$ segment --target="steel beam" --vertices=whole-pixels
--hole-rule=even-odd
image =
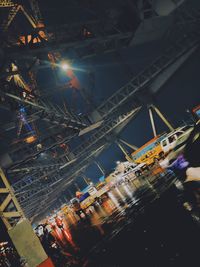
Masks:
[[[110,97],[103,103],[91,114],[91,118],[98,118],[100,119],[105,118],[115,111],[119,109],[121,105],[125,103],[132,98],[144,88],[154,81],[159,75],[169,67],[174,64],[177,60],[186,54],[190,51],[194,52],[194,48],[196,48],[199,43],[200,35],[196,28],[194,31],[186,36],[182,39],[177,41],[174,45],[167,49],[164,54],[159,57],[155,60],[154,60],[152,64],[135,77],[132,78],[126,85],[122,87],[114,94]],[[179,66],[180,67],[181,63]]]
[[[116,105],[118,109],[120,104],[126,102],[127,99],[143,86],[149,83],[149,81],[157,76],[161,71],[165,69],[177,59],[190,49],[197,45],[199,35],[195,36],[192,35],[190,40],[185,37],[183,41],[179,43],[180,45],[173,47],[167,50],[167,51],[163,56],[158,58],[151,66],[151,67],[146,70],[130,82],[128,87],[125,87],[125,92],[121,89],[112,97],[98,109],[103,116],[107,116],[107,114],[115,110]],[[96,143],[99,138],[106,136],[106,134],[112,127],[110,128],[109,124],[104,124],[99,131],[95,133],[83,144],[74,149],[70,156],[73,158],[77,158],[82,156],[88,153],[90,149],[94,149]],[[106,109],[107,111],[105,115]]]
[[[7,54],[10,59],[19,59],[25,58],[29,59],[34,57],[42,53],[47,53],[52,51],[57,52],[61,52],[67,49],[74,49],[76,56],[74,59],[83,59],[95,56],[99,54],[109,53],[115,51],[116,49],[120,49],[128,46],[133,34],[132,32],[127,32],[125,33],[117,33],[106,36],[98,37],[79,41],[70,42],[69,40],[61,42],[57,42],[57,41],[49,43],[43,44],[41,48],[30,49],[26,49],[26,47],[19,47],[13,48],[15,47],[5,49],[5,53]]]
[[[0,185],[1,183],[0,192],[0,216],[4,223],[8,230],[9,229],[13,227],[13,226],[21,220],[25,218],[24,214],[21,208],[7,179],[2,169],[0,169]],[[14,206],[14,210],[13,208]]]
[[[9,93],[5,93],[5,96],[10,98],[20,103],[23,103],[27,108],[31,108],[41,112],[40,113],[40,114],[37,113],[39,117],[40,118],[45,120],[49,122],[51,122],[51,124],[56,123],[54,124],[69,128],[78,129],[86,127],[87,125],[86,123],[82,122],[80,118],[74,114],[67,114],[62,112],[53,104],[49,101],[38,101],[32,102],[30,101],[15,95]]]
[[[67,173],[67,177],[72,176],[76,173],[77,168],[82,170],[85,166],[85,161],[91,158],[93,158],[93,155],[96,154],[96,150],[98,151],[104,144],[108,142],[109,143],[113,140],[114,142],[114,138],[109,137],[115,129],[136,115],[140,108],[136,108],[131,111],[117,117],[111,121],[107,122],[107,124],[101,127],[98,132],[99,132],[100,130],[101,134],[97,136],[96,134],[91,138],[89,138],[88,143],[90,139],[90,146],[85,148],[85,151],[81,150],[79,154],[76,155],[79,160],[79,164],[73,164],[69,166],[67,172],[62,173],[64,174]],[[21,197],[20,194],[20,190],[22,190],[25,185],[23,185],[17,189],[19,193],[19,195],[23,201],[25,201],[33,196],[31,195],[33,194],[38,194],[42,191],[43,191],[48,187],[46,186],[53,188],[56,183],[59,179],[59,178],[55,180],[58,180],[50,185],[45,184],[41,186],[40,185],[35,187],[34,188],[34,184],[38,185],[37,184],[40,180],[40,178],[37,179],[32,181],[30,181],[29,185],[33,184],[31,188],[26,194],[26,190],[22,191],[22,195]],[[60,185],[60,182],[65,180],[65,179],[62,174],[62,177],[59,182]],[[14,183],[13,187],[16,189],[16,185]],[[52,176],[56,173],[52,172]]]

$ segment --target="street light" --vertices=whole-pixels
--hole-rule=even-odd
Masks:
[[[67,70],[71,67],[70,66],[67,62],[62,62],[61,65],[60,65],[63,70]]]

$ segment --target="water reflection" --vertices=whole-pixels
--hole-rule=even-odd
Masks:
[[[115,195],[113,191],[112,192],[108,192],[108,195],[110,199],[118,210],[120,211],[124,210],[123,209],[120,204],[117,197]]]
[[[119,189],[118,186],[115,190],[123,202],[127,201],[126,200],[126,198],[125,197]]]
[[[130,187],[126,184],[123,184],[122,186],[128,197],[130,197],[130,199],[133,199],[133,192]]]
[[[107,193],[107,197],[104,198],[101,204],[97,205],[92,205],[88,208],[86,212],[86,217],[85,214],[83,219],[79,217],[71,210],[64,214],[63,225],[63,229],[55,228],[54,230],[54,234],[57,240],[65,246],[65,249],[82,250],[88,249],[94,246],[101,240],[102,236],[115,236],[126,225],[132,220],[132,216],[130,216],[130,209],[133,205],[135,206],[144,202],[146,192],[151,192],[151,190],[147,185],[144,192],[137,194],[136,187],[131,181],[130,183],[124,183],[114,188]]]
[[[104,197],[101,204],[94,203],[86,210],[86,214],[83,219],[79,217],[71,210],[64,214],[63,225],[63,229],[55,228],[54,234],[67,252],[72,254],[78,251],[78,255],[90,255],[91,251],[96,251],[97,246],[105,245],[104,240],[113,240],[114,237],[118,238],[118,233],[125,229],[129,229],[130,225],[135,224],[135,218],[146,205],[153,201],[156,197],[154,191],[158,188],[157,184],[150,185],[146,183],[139,188],[132,182],[127,183],[123,183],[112,189]],[[159,188],[166,187],[166,180],[161,180],[161,186],[159,182]],[[93,267],[100,266],[102,265],[91,265]],[[124,264],[119,266],[125,266]],[[100,255],[102,255],[100,250]]]

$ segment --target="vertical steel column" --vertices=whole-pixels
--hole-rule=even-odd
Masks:
[[[125,156],[125,157],[129,162],[133,162],[133,161],[129,155],[124,147],[118,142],[116,142],[116,143]]]
[[[103,175],[104,177],[105,175],[105,171],[101,165],[96,161],[94,161],[94,162],[97,166]]]
[[[156,106],[152,105],[152,107],[154,110],[164,123],[169,129],[171,131],[175,130],[174,129],[174,128],[170,123],[164,116]]]
[[[152,110],[152,106],[151,106],[148,108],[149,112],[150,120],[153,132],[155,138],[157,135],[155,124]]]
[[[87,186],[90,184],[88,180],[87,179],[87,178],[83,173],[82,177]]]
[[[124,140],[123,139],[119,139],[119,141],[129,147],[134,150],[134,151],[138,149],[138,147],[134,145],[130,144]]]
[[[18,202],[10,185],[2,169],[0,167],[0,216],[8,230],[9,229],[10,229],[17,223],[21,220],[25,218],[25,216]],[[9,206],[12,206],[12,209],[9,210]],[[14,210],[13,208],[14,205]]]

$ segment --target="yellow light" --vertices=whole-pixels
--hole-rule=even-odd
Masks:
[[[34,143],[32,142],[36,141],[37,137],[36,139],[36,136],[32,136],[34,135],[30,136],[24,139],[25,142],[29,144]]]

